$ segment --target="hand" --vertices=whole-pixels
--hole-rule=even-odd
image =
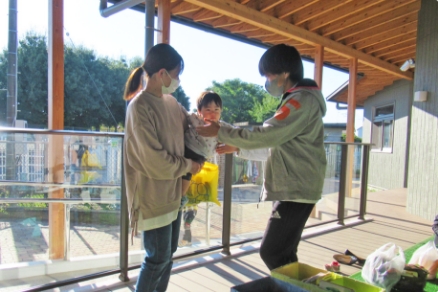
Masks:
[[[219,154],[227,154],[237,152],[241,149],[238,148],[230,145],[223,144],[219,144],[216,148],[216,152]]]
[[[200,136],[207,137],[216,137],[220,128],[220,124],[219,123],[209,119],[205,119],[205,121],[209,124],[203,125],[205,126],[196,127],[196,130]]]
[[[192,160],[192,165],[190,173],[195,174],[197,174],[199,171],[200,173],[200,171],[202,167],[202,165]]]

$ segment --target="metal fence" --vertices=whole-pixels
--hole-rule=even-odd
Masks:
[[[22,130],[15,129],[6,131],[0,129],[4,134],[21,135],[26,134],[22,140],[0,137],[0,165],[1,173],[0,182],[6,185],[41,185],[45,188],[61,187],[67,190],[65,198],[27,198],[13,195],[1,198],[0,202],[5,204],[28,203],[63,204],[66,216],[65,220],[65,259],[69,259],[69,243],[70,209],[81,203],[120,204],[119,214],[120,234],[120,258],[119,269],[104,272],[108,274],[120,273],[120,280],[127,281],[127,271],[141,266],[128,266],[128,235],[129,231],[127,207],[127,201],[124,195],[124,183],[122,167],[123,133],[93,133],[82,132]],[[326,146],[329,172],[338,177],[339,192],[337,206],[337,218],[332,220],[310,225],[308,227],[334,222],[344,225],[344,219],[358,216],[362,220],[366,211],[368,162],[370,144],[332,143]],[[236,178],[250,178],[255,175],[253,166],[251,165],[252,176],[248,171],[249,167],[246,163],[235,164],[232,155],[226,155],[224,163],[224,179],[222,210],[222,236],[219,244],[202,250],[204,252],[222,249],[222,253],[229,254],[231,246],[238,245],[260,239],[259,237],[249,238],[238,241],[231,241],[232,222],[232,185]],[[345,213],[347,180],[347,158],[348,150],[355,145],[355,165],[360,165],[362,170],[359,201],[359,214],[348,216]],[[48,159],[54,154],[49,152],[48,136],[59,136],[63,136],[64,168],[64,183],[53,183],[48,181]],[[95,188],[99,189],[119,190],[119,196],[104,196],[101,192],[98,198],[73,198],[67,195],[76,188],[83,190]],[[37,287],[31,291],[42,291],[49,288],[66,285],[69,280]],[[14,167],[13,178],[16,182],[5,179],[11,173],[7,171],[8,165],[7,161],[11,161],[11,152],[14,158]],[[84,161],[84,153],[78,150],[84,145],[88,151],[88,161]],[[83,276],[83,280],[101,276],[97,274]],[[192,254],[184,254],[174,259],[190,256]],[[15,144],[11,148],[11,139]],[[357,149],[362,147],[362,153]],[[40,140],[36,140],[37,135]]]
[[[64,135],[64,182],[72,184],[84,184],[97,182],[105,184],[120,185],[121,181],[121,168],[122,162],[121,144],[121,139],[106,137],[85,137],[73,135]],[[0,180],[6,181],[7,180],[29,182],[47,182],[48,164],[48,139],[46,135],[30,134],[21,134],[0,135]],[[80,153],[86,148],[90,157],[92,157],[94,161],[92,166],[88,166],[83,163],[84,153]],[[12,156],[13,165],[8,165],[7,156]],[[7,168],[12,169],[12,174],[8,177],[7,172]]]

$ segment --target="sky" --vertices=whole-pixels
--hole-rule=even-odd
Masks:
[[[258,62],[265,49],[254,46],[172,22],[171,27],[170,43],[183,57],[185,64],[184,72],[180,77],[182,87],[191,102],[191,108],[195,107],[196,99],[203,90],[212,85],[212,81],[222,82],[228,79],[238,78],[246,82],[264,85],[265,78],[261,77],[258,71]],[[123,58],[129,61],[135,56],[144,57],[144,29],[145,25],[144,14],[129,9],[124,10],[106,18],[102,17],[99,12],[99,0],[64,0],[64,40],[67,45],[82,46],[94,50],[98,56],[118,59]],[[30,31],[48,36],[48,0],[18,0],[18,38],[22,39]],[[348,80],[348,74],[328,68],[324,68],[322,93],[326,97]],[[8,21],[9,1],[2,0],[0,4],[0,49],[6,49],[8,44]],[[324,123],[346,123],[347,117],[347,110],[337,110],[335,103],[327,102],[327,113],[324,119]],[[304,61],[305,77],[313,78],[313,63]],[[363,110],[356,110],[355,129],[361,127],[363,122]]]

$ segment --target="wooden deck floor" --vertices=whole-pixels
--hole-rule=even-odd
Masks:
[[[347,248],[360,256],[365,257],[377,248],[388,242],[393,242],[405,249],[433,235],[431,228],[432,222],[412,215],[405,211],[406,197],[406,189],[386,191],[369,193],[367,221],[363,222],[351,221],[344,227],[334,225],[321,227],[317,230],[305,230],[299,249],[299,260],[304,263],[323,268],[324,264],[332,261],[333,253],[343,253]],[[169,286],[168,291],[230,291],[230,287],[268,276],[269,272],[258,255],[258,242],[249,246],[233,249],[233,257],[225,257],[215,254],[205,256],[201,259],[192,259],[190,264],[177,266],[173,271]],[[119,283],[115,276],[61,288],[53,291],[133,291],[138,269],[130,272],[131,281],[127,283]],[[360,270],[360,266],[351,266],[341,265],[341,272],[350,275]]]

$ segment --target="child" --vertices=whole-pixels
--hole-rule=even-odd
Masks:
[[[222,109],[222,100],[218,94],[210,91],[204,91],[197,100],[197,114],[193,113],[188,116],[189,126],[188,130],[185,133],[184,139],[185,145],[185,150],[184,157],[191,159],[201,164],[205,162],[209,158],[213,157],[218,143],[217,137],[210,137],[208,138],[199,136],[196,131],[196,127],[201,126],[205,124],[204,119],[208,119],[219,123]],[[191,177],[191,173],[187,173],[183,178],[183,185],[182,190],[185,195],[190,185]],[[225,124],[220,121],[221,126]]]
[[[189,127],[185,134],[185,151],[184,156],[201,164],[205,162],[209,158],[214,156],[218,142],[217,137],[206,138],[198,135],[195,129],[198,126],[204,125],[204,119],[207,119],[219,122],[222,109],[222,101],[220,97],[216,92],[206,91],[201,94],[197,101],[197,114],[194,113],[188,116],[189,123]],[[182,202],[184,226],[184,235],[182,240],[179,244],[180,247],[183,246],[191,245],[191,233],[190,226],[196,215],[197,211],[197,206],[193,206],[183,207],[188,200],[185,195],[190,185],[191,177],[192,177],[191,173],[187,173],[183,178],[182,182],[183,200],[186,202]],[[220,122],[222,126],[232,127],[230,125]]]

